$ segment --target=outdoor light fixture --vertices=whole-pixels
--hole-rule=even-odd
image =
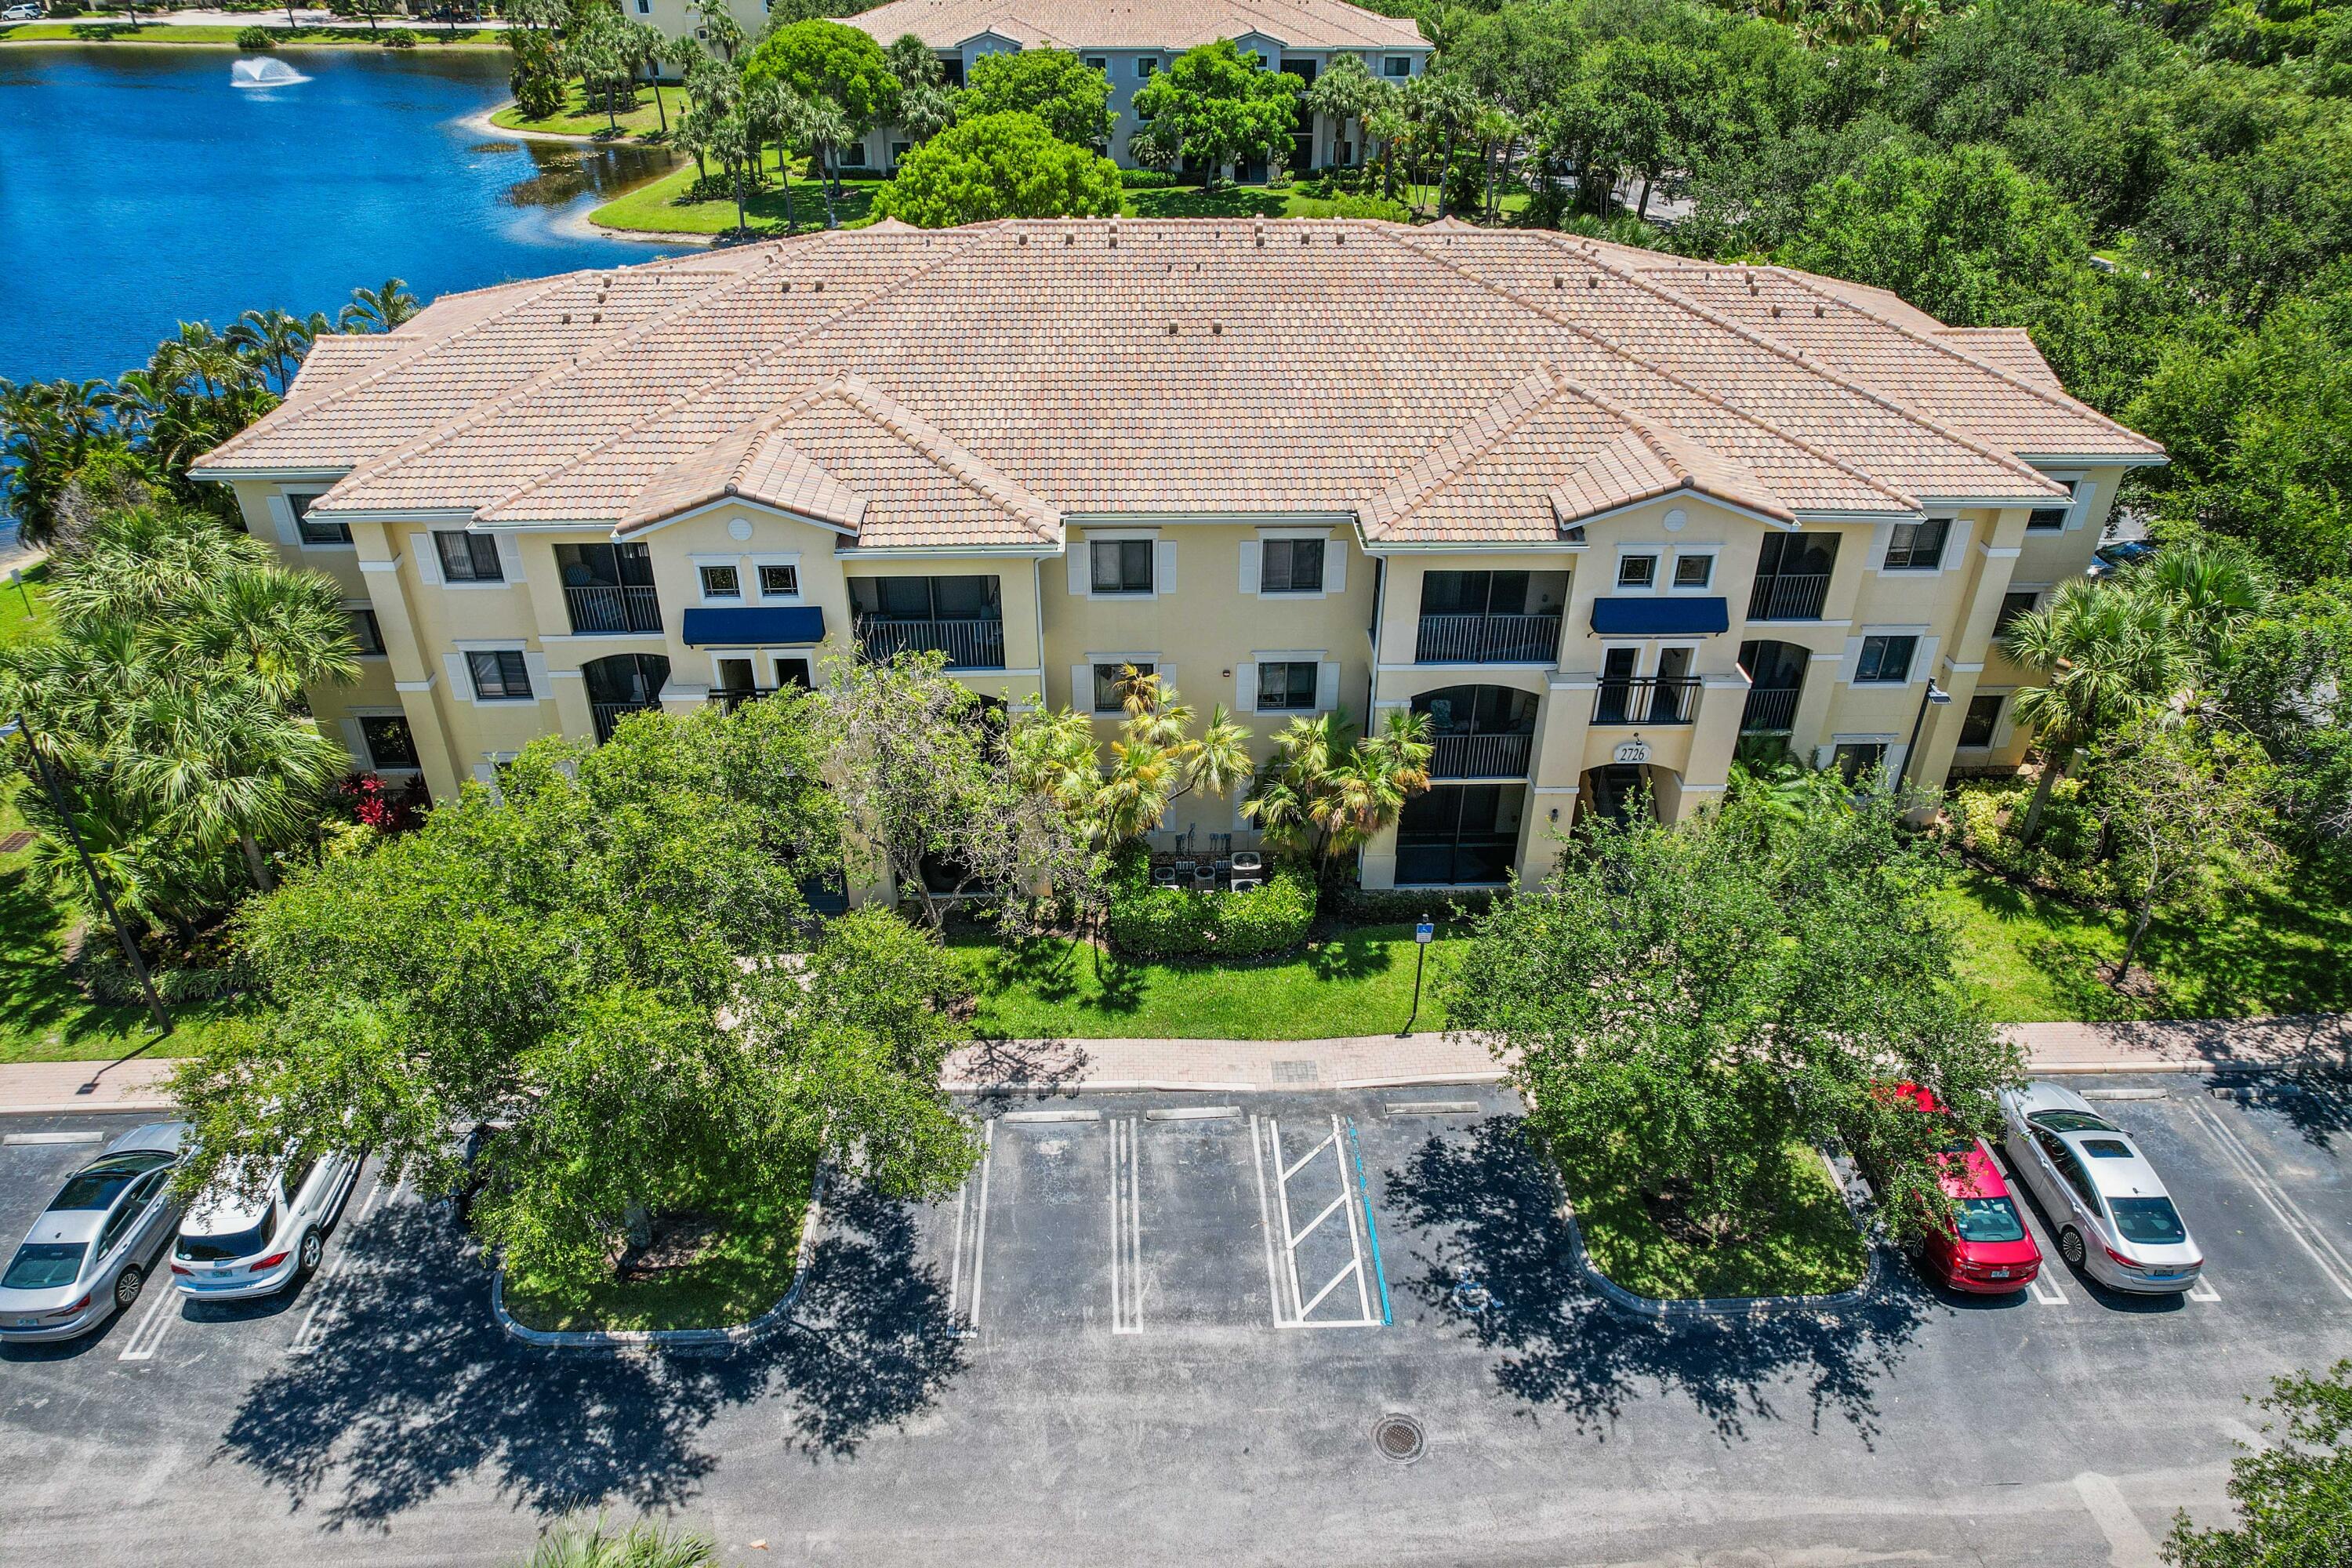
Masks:
[[[1928,681],[1915,720],[1915,724],[1892,787],[1895,794],[1899,797],[1907,774],[1911,761],[1917,745],[1928,705],[1948,705],[1952,700],[1951,694],[1938,687],[1931,677]]]

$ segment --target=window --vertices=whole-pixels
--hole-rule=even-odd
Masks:
[[[947,57],[940,61],[947,86],[960,89],[966,86],[965,64],[961,57]]]
[[[800,593],[796,564],[767,563],[757,567],[759,591],[763,597],[782,597],[796,596]]]
[[[352,623],[352,637],[358,651],[362,656],[383,656],[385,651],[377,617],[373,608],[366,606],[352,606],[346,610]]]
[[[1620,587],[1648,588],[1654,585],[1658,557],[1647,554],[1628,554],[1620,558],[1616,584]]]
[[[1158,61],[1150,58],[1139,58],[1135,63],[1135,76],[1138,80],[1148,79],[1157,70]]]
[[[1918,638],[1915,636],[1869,636],[1863,638],[1859,660],[1854,677],[1854,683],[1881,683],[1902,684],[1908,681]]]
[[[911,142],[893,141],[889,145],[889,153],[890,162],[893,167],[902,162],[912,150]]]
[[[1995,636],[2004,635],[2018,617],[2037,608],[2040,595],[2038,591],[2020,591],[2004,594],[1997,618],[1995,629]]]
[[[1972,697],[1966,712],[1958,742],[1962,748],[1979,748],[1991,746],[2003,698],[1998,694]]]
[[[1257,667],[1257,708],[1262,710],[1314,710],[1319,666],[1312,661],[1261,662]]]
[[[1391,56],[1383,58],[1382,74],[1387,79],[1404,79],[1412,75],[1412,63],[1409,57]]]
[[[1148,595],[1153,592],[1153,542],[1149,540],[1094,541],[1089,542],[1092,591],[1097,595]]]
[[[651,0],[636,0],[635,6],[636,13],[640,16],[647,16],[651,14]]]
[[[1961,1240],[1982,1243],[2014,1242],[2026,1238],[2021,1219],[2009,1197],[1964,1197],[1952,1200],[1954,1227]]]
[[[351,544],[352,538],[348,522],[332,520],[310,521],[309,511],[318,496],[289,494],[286,499],[296,522],[299,539],[305,544]]]
[[[1843,780],[1850,785],[1858,784],[1864,774],[1884,765],[1887,746],[1883,742],[1838,743],[1833,749],[1833,765]]]
[[[1100,56],[1084,57],[1084,63],[1087,68],[1102,72],[1108,76],[1108,58]]]
[[[1951,520],[1932,517],[1922,521],[1894,524],[1884,568],[1887,571],[1935,571],[1940,569]]]
[[[466,655],[478,701],[530,700],[533,698],[524,655],[520,650],[476,651]]]
[[[397,716],[362,717],[359,723],[372,766],[378,771],[415,770],[421,766],[413,734],[405,718]]]
[[[445,581],[496,583],[504,582],[503,568],[495,537],[455,531],[435,531],[432,535]]]
[[[2064,527],[2073,510],[2071,500],[2067,504],[2039,507],[2030,512],[2027,526],[2028,531],[2056,531]],[[2071,497],[2079,497],[2079,481],[2063,481]]]
[[[282,1191],[289,1202],[299,1201],[304,1185],[320,1163],[316,1154],[307,1154],[298,1158],[289,1167],[283,1176]]]
[[[18,1249],[4,1276],[0,1276],[0,1289],[32,1290],[53,1289],[69,1285],[78,1279],[88,1248],[85,1243],[26,1243]]]
[[[862,168],[866,167],[867,154],[865,143],[861,141],[848,143],[841,149],[840,161],[845,167]]]
[[[1703,589],[1710,585],[1714,563],[1714,556],[1702,554],[1684,554],[1676,557],[1672,586],[1680,589]]]
[[[2118,1197],[2112,1201],[2112,1213],[2117,1229],[2125,1240],[2145,1246],[2178,1245],[2187,1240],[2185,1229],[2170,1200],[2165,1197]]]
[[[1275,539],[1263,541],[1260,587],[1262,593],[1307,593],[1322,591],[1324,577],[1325,541],[1318,539]]]
[[[810,663],[807,658],[778,657],[774,662],[777,688],[784,689],[812,689],[813,684]]]
[[[741,595],[740,574],[738,566],[705,564],[698,568],[701,589],[704,598],[740,598]]]
[[[1150,662],[1097,663],[1093,667],[1094,696],[1094,710],[1097,712],[1116,712],[1122,709],[1123,694],[1121,688],[1122,670],[1131,668],[1137,677],[1153,674],[1156,667]]]

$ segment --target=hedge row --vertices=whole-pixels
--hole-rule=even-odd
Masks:
[[[1139,844],[1121,850],[1114,865],[1107,930],[1112,946],[1123,953],[1139,958],[1214,956],[1223,958],[1259,956],[1284,951],[1303,942],[1316,916],[1317,894],[1313,879],[1289,865],[1276,865],[1262,888],[1244,892],[1201,892],[1151,885],[1148,852]]]

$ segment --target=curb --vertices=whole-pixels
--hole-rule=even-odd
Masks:
[[[940,1089],[949,1094],[1044,1093],[1066,1097],[1090,1092],[1133,1092],[1275,1093],[1411,1087],[1452,1084],[1492,1084],[1505,1081],[1507,1075],[1499,1069],[1480,1069],[1455,1073],[1385,1077],[1268,1085],[1244,1081],[1115,1079],[964,1081],[941,1083]]]
[[[165,1098],[94,1101],[87,1100],[56,1103],[0,1106],[0,1116],[136,1113],[168,1113],[179,1109],[176,1100]]]
[[[1864,1229],[1865,1269],[1864,1280],[1846,1290],[1827,1294],[1709,1299],[1654,1299],[1639,1295],[1610,1280],[1591,1260],[1570,1199],[1561,1185],[1556,1209],[1569,1237],[1578,1268],[1587,1282],[1610,1308],[1628,1316],[1655,1321],[1744,1317],[1761,1318],[1802,1311],[1835,1311],[1860,1305],[1878,1288],[1883,1276],[1882,1249]],[[1825,1153],[1822,1159],[1859,1230],[1864,1229],[1850,1185]]]
[[[757,1343],[785,1326],[801,1296],[808,1273],[822,1211],[826,1169],[821,1163],[815,1171],[796,1252],[794,1279],[785,1294],[774,1306],[747,1323],[721,1328],[641,1331],[540,1331],[522,1324],[507,1310],[503,1299],[503,1267],[493,1274],[490,1308],[507,1338],[536,1349],[560,1351],[616,1351],[648,1348],[732,1351]]]

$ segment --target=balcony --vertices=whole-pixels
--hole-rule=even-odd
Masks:
[[[599,744],[610,742],[614,727],[623,717],[633,712],[660,710],[659,701],[592,701],[591,706],[595,735]]]
[[[1532,756],[1532,732],[1485,734],[1441,734],[1433,739],[1430,772],[1434,779],[1526,778]]]
[[[1765,732],[1786,732],[1791,731],[1801,692],[1796,687],[1773,689],[1758,687],[1751,689],[1747,698],[1740,727],[1742,733]]]
[[[939,619],[869,615],[857,617],[856,625],[860,647],[866,658],[884,663],[902,653],[943,652],[951,669],[1001,669],[1006,667],[1003,620],[992,618]]]
[[[1592,723],[1605,725],[1676,725],[1692,723],[1702,682],[1698,677],[1646,676],[1603,679],[1598,689]]]
[[[1415,661],[1421,663],[1552,663],[1557,659],[1563,616],[1554,614],[1423,614],[1419,618]]]
[[[1747,616],[1749,620],[1806,620],[1822,618],[1831,578],[1830,573],[1759,574],[1755,578]]]
[[[663,629],[656,588],[651,585],[594,585],[568,586],[563,590],[573,635],[656,634]]]

